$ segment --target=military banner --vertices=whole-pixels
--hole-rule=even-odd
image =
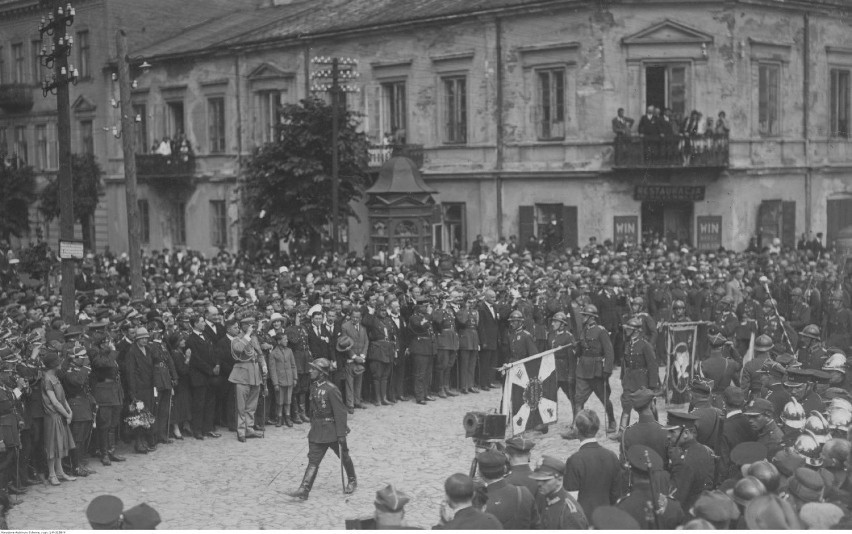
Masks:
[[[666,370],[663,388],[667,405],[674,405],[688,403],[690,399],[689,394],[689,388],[698,366],[697,353],[698,345],[706,346],[707,324],[698,322],[686,322],[684,323],[670,323],[666,325]]]
[[[502,368],[505,372],[501,412],[509,417],[509,428],[512,436],[533,429],[542,424],[557,422],[557,378],[554,353],[563,347],[558,347],[506,365]]]

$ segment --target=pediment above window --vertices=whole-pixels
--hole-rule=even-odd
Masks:
[[[273,79],[291,78],[295,76],[294,73],[286,71],[268,62],[264,62],[253,70],[247,77],[251,81],[255,81]]]
[[[78,114],[82,114],[95,113],[97,106],[87,98],[81,95],[77,98],[72,106],[74,113]]]
[[[712,35],[672,20],[666,19],[658,23],[622,39],[622,45],[626,48],[628,60],[634,61],[655,59],[672,60],[676,59],[701,61],[706,59],[712,46],[714,39]]]

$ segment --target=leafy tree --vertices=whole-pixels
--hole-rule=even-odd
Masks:
[[[0,160],[0,238],[7,242],[11,236],[21,237],[29,231],[29,207],[36,198],[36,180],[31,167],[25,167],[7,166]]]
[[[308,99],[296,104],[285,105],[281,112],[282,122],[278,129],[278,139],[256,149],[248,164],[244,187],[244,198],[249,214],[245,223],[246,239],[255,240],[261,235],[306,237],[315,244],[319,242],[321,228],[332,221],[332,147],[331,143],[333,114],[332,107],[319,99]],[[341,109],[339,116],[339,203],[341,220],[355,214],[348,203],[361,198],[366,180],[369,161],[367,137],[356,131],[358,114]]]
[[[51,270],[55,268],[58,264],[56,256],[52,251],[46,241],[43,240],[41,229],[37,227],[36,232],[37,241],[35,243],[31,242],[27,248],[21,250],[19,267],[22,272],[26,273],[32,278],[43,283],[45,294],[49,295],[50,290],[49,277]]]
[[[88,250],[92,250],[94,243],[94,214],[103,190],[101,179],[103,172],[93,154],[72,154],[73,201],[73,210],[75,218],[82,226],[84,247]],[[59,187],[58,178],[49,182],[40,195],[40,210],[49,222],[60,216],[59,193]]]

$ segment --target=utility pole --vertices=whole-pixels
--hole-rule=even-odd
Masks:
[[[341,79],[353,80],[358,77],[356,60],[348,58],[326,57],[318,57],[313,60],[314,65],[329,66],[331,70],[322,70],[313,72],[311,76],[315,82],[311,90],[319,92],[330,92],[332,104],[332,183],[332,249],[334,253],[340,252],[339,219],[339,120],[341,101],[341,95],[350,92],[357,92],[357,87],[349,84],[341,85]],[[319,83],[323,81],[327,83]]]
[[[134,125],[134,116],[132,108],[130,71],[126,33],[120,28],[116,33],[116,42],[118,74],[121,120],[121,133],[125,174],[125,190],[128,234],[129,262],[131,281],[131,297],[140,299],[144,293],[141,268],[140,231],[140,224],[138,212]]]
[[[43,66],[55,69],[51,81],[42,81],[43,95],[55,94],[57,98],[58,164],[60,241],[74,241],[73,188],[73,179],[71,171],[71,145],[70,100],[69,84],[77,82],[77,70],[67,64],[74,38],[67,36],[66,28],[73,24],[75,11],[69,2],[64,9],[59,1],[53,1],[47,21],[42,17],[39,29],[41,35],[47,34],[54,37],[50,55],[43,44],[38,60]],[[61,260],[61,317],[66,324],[76,324],[75,297],[75,259],[65,255]]]

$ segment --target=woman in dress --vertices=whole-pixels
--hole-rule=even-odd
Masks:
[[[175,333],[168,337],[167,342],[178,379],[173,391],[173,401],[171,417],[172,433],[175,439],[182,440],[182,428],[191,421],[191,396],[189,382],[189,356],[184,334]]]
[[[45,370],[42,385],[42,399],[45,413],[44,422],[44,442],[49,474],[49,484],[56,486],[60,484],[60,480],[67,481],[74,481],[76,477],[65,474],[62,467],[62,458],[68,455],[75,446],[69,427],[72,417],[72,411],[65,397],[65,393],[56,372],[60,365],[60,355],[54,352],[49,352],[43,359]]]

